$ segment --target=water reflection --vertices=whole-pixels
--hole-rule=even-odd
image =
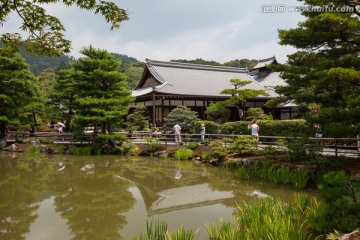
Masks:
[[[0,152],[0,239],[25,239],[29,240],[50,239],[131,239],[145,229],[146,220],[155,218],[168,221],[170,228],[178,228],[183,224],[189,228],[204,228],[204,224],[221,219],[232,220],[231,214],[238,203],[265,196],[276,197],[288,200],[295,190],[286,186],[278,186],[260,181],[239,181],[234,176],[234,172],[185,161],[143,158],[124,158],[117,156],[78,157],[72,156],[28,156],[24,154],[14,155],[4,152]],[[199,239],[206,239],[202,232]],[[48,228],[47,222],[51,222],[52,227]]]

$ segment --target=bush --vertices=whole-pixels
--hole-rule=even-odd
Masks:
[[[217,134],[219,129],[220,129],[220,124],[217,123],[212,121],[208,121],[202,120],[203,121],[198,121],[196,125],[195,132],[198,134],[200,134],[200,127],[203,122],[204,124],[206,129],[205,134]]]
[[[312,161],[316,160],[316,157],[321,154],[320,153],[322,149],[322,147],[313,142],[308,140],[304,138],[295,138],[291,139],[288,139],[286,144],[287,148],[287,152],[289,160],[299,162]]]
[[[304,120],[279,120],[275,121],[267,120],[260,120],[257,122],[260,128],[260,135],[265,136],[314,136],[314,131],[313,127]],[[221,125],[221,132],[225,134],[233,134],[231,133],[239,134],[250,135],[252,131],[248,129],[248,125],[252,123],[249,121],[238,121],[236,122],[229,122]]]
[[[175,152],[174,156],[176,159],[183,160],[187,160],[191,158],[193,153],[192,150],[185,147],[179,149]]]
[[[231,145],[231,149],[235,152],[245,154],[257,149],[258,141],[256,138],[249,136],[239,136]]]
[[[188,145],[188,148],[192,150],[193,150],[198,147],[198,143],[194,142],[190,142]]]

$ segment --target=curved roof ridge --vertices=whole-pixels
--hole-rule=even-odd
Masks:
[[[271,57],[263,59],[259,59],[258,62],[266,62],[272,60],[276,60],[275,56],[274,56],[272,57]]]
[[[196,64],[188,63],[172,62],[158,61],[147,59],[146,60],[147,64],[155,66],[159,66],[177,68],[182,68],[199,70],[216,71],[229,72],[248,73],[248,69],[246,68],[240,68],[221,66],[208,65]]]

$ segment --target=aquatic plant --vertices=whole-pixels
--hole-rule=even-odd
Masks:
[[[249,179],[252,177],[256,177],[268,180],[275,183],[290,183],[296,187],[300,188],[304,188],[309,180],[309,172],[302,170],[291,170],[283,166],[279,166],[278,164],[271,164],[264,160],[261,164],[257,164],[250,166],[242,166],[237,169],[237,176],[241,179]]]
[[[166,232],[165,237],[166,235],[166,240],[194,240],[197,230],[189,229],[191,230],[185,230],[184,226],[182,224],[181,228],[170,234],[169,232]]]
[[[194,142],[189,142],[188,147],[189,149],[193,150],[198,147],[198,143]]]
[[[70,153],[73,155],[91,155],[92,150],[91,147],[78,147],[72,146],[70,149]]]
[[[192,157],[193,152],[192,151],[192,150],[185,147],[183,147],[179,149],[175,152],[174,156],[176,159],[183,160],[187,160]]]
[[[41,151],[41,147],[39,146],[31,146],[27,148],[26,151],[28,153],[34,154],[36,153],[40,153]]]
[[[166,240],[166,233],[168,229],[168,224],[165,222],[158,220],[157,220],[154,225],[152,221],[148,222],[147,220],[146,233],[141,233],[139,238],[133,238],[136,240]]]

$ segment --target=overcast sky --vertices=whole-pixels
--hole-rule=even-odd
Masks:
[[[75,7],[66,7],[58,5],[47,6],[49,13],[54,15],[62,21],[67,31],[65,35],[72,43],[73,50],[70,54],[75,57],[80,57],[79,50],[84,46],[92,45],[97,48],[105,49],[111,52],[128,55],[142,61],[147,59],[166,61],[173,59],[190,59],[202,58],[206,60],[214,60],[222,63],[230,60],[243,58],[256,59],[268,58],[275,55],[280,63],[285,63],[287,56],[296,50],[288,46],[279,46],[278,41],[278,29],[286,29],[295,28],[299,22],[304,19],[299,13],[286,11],[279,13],[267,13],[263,11],[266,4],[285,4],[289,6],[300,6],[296,0],[123,0],[115,2],[119,6],[127,10],[129,14],[129,20],[122,23],[121,29],[110,31],[110,26],[101,15],[95,15],[90,11],[81,10]],[[18,31],[15,27],[15,15],[11,15],[9,20],[2,27],[1,32]]]

